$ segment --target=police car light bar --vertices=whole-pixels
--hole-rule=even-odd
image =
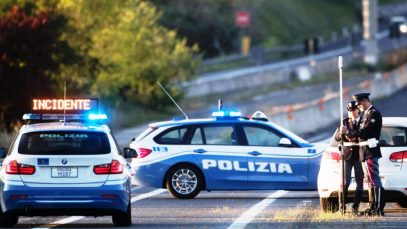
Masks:
[[[27,121],[32,120],[36,120],[41,121],[39,120],[46,121],[52,121],[50,120],[58,121],[62,120],[73,121],[100,121],[107,120],[107,115],[105,114],[95,114],[91,113],[92,114],[42,114],[24,114],[23,116],[23,120]]]
[[[212,113],[212,117],[219,118],[224,118],[231,117],[236,118],[241,117],[241,113],[236,111],[217,111]]]
[[[41,114],[24,114],[23,116],[23,120],[42,120]]]

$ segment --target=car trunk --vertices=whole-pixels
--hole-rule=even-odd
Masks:
[[[36,156],[25,156],[24,159],[19,159],[18,164],[35,165],[35,173],[31,175],[20,175],[23,182],[28,186],[41,186],[43,185],[49,187],[50,185],[59,186],[66,184],[75,184],[82,187],[87,186],[91,187],[103,185],[109,176],[107,174],[97,175],[92,171],[95,165],[107,164],[112,162],[111,155],[94,155],[90,156],[86,155],[73,155],[75,156],[68,155],[54,156],[50,157],[47,155],[43,156],[40,155]]]

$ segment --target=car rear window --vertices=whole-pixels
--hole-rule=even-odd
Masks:
[[[18,147],[18,151],[20,154],[39,155],[85,155],[108,154],[111,150],[107,134],[98,132],[61,131],[55,131],[53,132],[35,132],[23,134]]]
[[[382,147],[392,147],[407,146],[407,128],[401,127],[382,127],[381,134],[379,141],[379,145]],[[337,129],[331,139],[330,144],[331,147],[335,147],[339,145],[338,141],[336,141],[334,137],[336,135]]]
[[[187,127],[176,127],[178,128],[173,128],[163,132],[163,133],[154,138],[155,141],[159,144],[183,144],[184,141],[187,135],[186,136],[188,129]]]
[[[401,127],[383,127],[381,132],[381,136],[379,142],[380,146],[391,146],[395,147],[402,146],[406,146],[406,138],[406,132],[407,128]]]

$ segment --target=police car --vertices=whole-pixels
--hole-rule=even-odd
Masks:
[[[304,190],[316,190],[320,159],[324,146],[309,143],[287,130],[267,120],[264,114],[258,112],[250,119],[240,117],[240,113],[232,111],[218,111],[213,113],[213,117],[206,119],[190,119],[153,123],[129,145],[138,156],[132,159],[132,167],[134,175],[134,184],[167,189],[174,197],[184,199],[193,198],[202,190],[258,190],[267,189]]]
[[[0,157],[4,158],[0,172],[0,227],[11,227],[17,223],[19,216],[73,215],[96,216],[112,215],[113,223],[117,226],[131,226],[131,174],[125,158],[121,155],[116,143],[107,126],[100,121],[107,119],[105,114],[45,114],[37,113],[35,114],[27,114],[22,118],[29,122],[22,127],[14,140],[7,154],[3,151]],[[33,111],[57,112],[62,110],[80,112],[92,110],[93,100],[82,100],[56,99],[52,100],[33,100]]]
[[[379,168],[383,186],[386,191],[386,197],[388,202],[397,202],[400,207],[407,208],[407,122],[407,118],[399,118],[383,117],[383,125],[379,141],[382,157],[379,161]],[[341,155],[338,149],[338,143],[333,136],[329,145],[322,156],[320,171],[318,177],[318,190],[320,198],[320,202],[321,206],[324,211],[338,211],[338,192],[341,182]],[[352,173],[352,180],[349,189],[349,195],[351,199],[348,199],[347,202],[351,201],[355,191],[356,187]],[[369,187],[364,181],[364,189],[366,193]],[[367,192],[364,197],[367,199]]]

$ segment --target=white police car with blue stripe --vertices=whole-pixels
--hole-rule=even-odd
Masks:
[[[131,162],[134,178],[134,184],[161,188],[166,187],[173,196],[184,199],[193,198],[202,190],[260,190],[265,189],[306,190],[317,190],[317,176],[319,169],[321,154],[325,145],[311,144],[292,133],[267,120],[264,114],[257,112],[252,119],[242,118],[238,112],[219,111],[213,113],[214,118],[204,119],[188,119],[184,120],[153,123],[129,145],[136,156]]]
[[[29,122],[21,128],[10,148],[7,156],[3,150],[0,158],[4,158],[0,172],[0,227],[12,227],[17,223],[19,216],[75,215],[94,216],[111,215],[115,226],[131,226],[131,175],[126,159],[122,156],[108,127],[100,121],[106,119],[106,114],[88,114],[91,110],[91,100],[58,99],[48,100],[33,100],[33,110],[37,112],[44,110],[48,112],[59,112],[59,114],[26,114],[23,119]],[[72,112],[81,112],[81,114],[61,114],[61,109]]]

